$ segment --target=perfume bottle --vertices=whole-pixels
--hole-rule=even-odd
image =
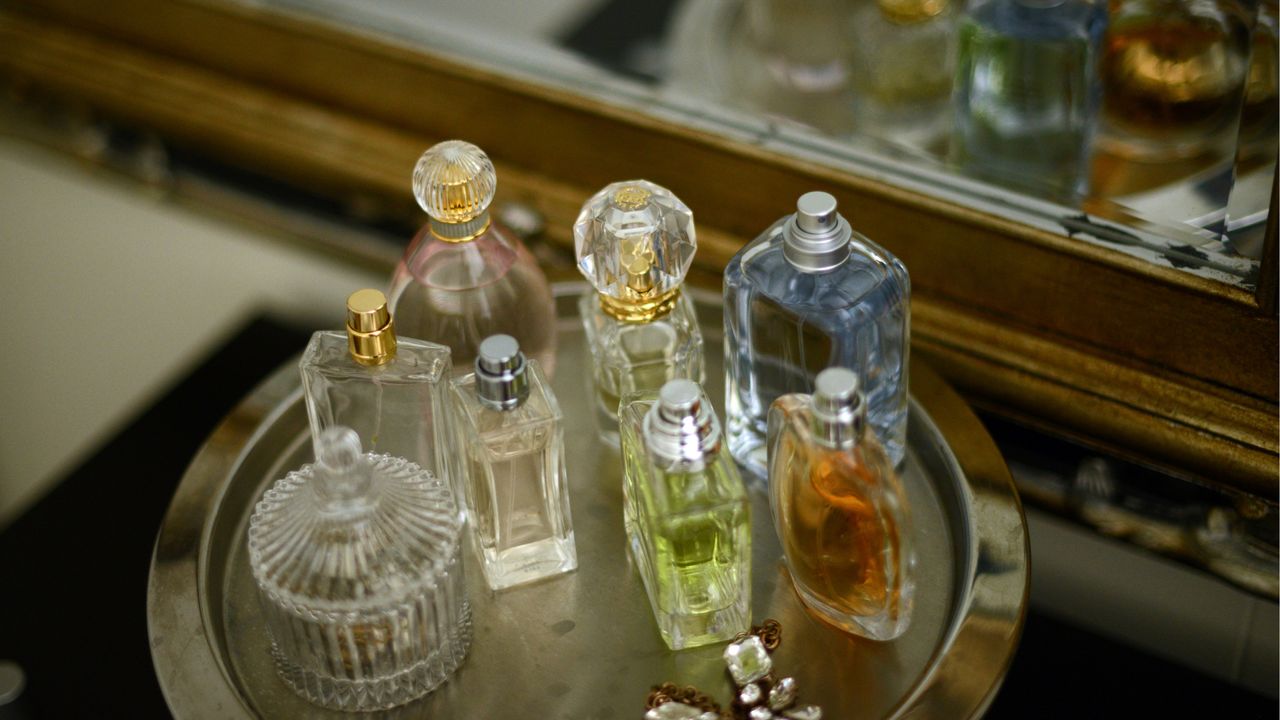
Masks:
[[[945,154],[944,149],[936,147],[945,141],[951,118],[950,108],[954,61],[955,12],[950,0],[878,0],[860,4],[854,12],[851,30],[853,58],[853,85],[857,92],[854,104],[858,132],[914,148]]]
[[[970,4],[960,23],[953,97],[954,117],[951,152],[953,162],[966,174],[1053,199],[1073,201],[1086,191],[1091,142],[1095,131],[1100,91],[1096,76],[1100,44],[1106,21],[1105,7],[1089,0],[978,0]]]
[[[488,586],[496,590],[575,570],[578,564],[571,520],[563,442],[563,418],[558,404],[535,359],[526,359],[514,337],[496,334],[481,342],[474,372],[455,380],[452,387],[454,408],[464,458],[460,481]]]
[[[286,475],[267,491],[251,516],[248,532],[249,558],[266,619],[277,670],[287,685],[311,702],[337,710],[366,711],[390,708],[425,695],[447,680],[464,660],[471,642],[470,609],[465,597],[460,547],[461,521],[450,490],[442,479],[406,459],[364,452],[353,430],[336,425],[319,434],[318,461]]]
[[[800,196],[795,214],[783,218],[739,251],[726,267],[724,286],[727,419],[729,447],[734,458],[756,477],[766,477],[767,412],[771,403],[782,394],[811,391],[816,374],[831,366],[851,367],[865,377],[870,419],[895,464],[904,457],[907,410],[910,278],[899,259],[854,230],[838,212],[835,197],[819,191]]]
[[[680,289],[696,249],[696,237],[691,210],[667,189],[645,180],[613,183],[594,195],[583,207],[574,225],[575,247],[579,270],[594,287],[580,298],[580,311],[594,362],[594,389],[600,433],[615,443],[619,400],[625,394],[659,390],[665,382],[675,378],[687,378],[701,383],[704,378],[702,339],[691,300]]]
[[[866,423],[867,409],[855,372],[842,368],[829,368],[818,375],[813,394],[788,394],[775,401],[769,412],[769,459],[770,497],[774,521],[795,586],[804,603],[821,618],[845,631],[877,640],[888,640],[900,636],[909,626],[914,592],[915,559],[909,535],[909,511],[907,499],[889,458]]]
[[[1275,161],[1280,115],[1277,97],[1280,86],[1280,57],[1278,51],[1280,36],[1280,4],[1273,0],[1262,0],[1258,3],[1252,37],[1252,49],[1240,126],[1240,154],[1245,157],[1259,157]]]
[[[319,438],[326,429],[340,425],[353,429],[369,451],[407,458],[445,481],[453,481],[449,466],[454,440],[447,418],[448,402],[447,378],[450,372],[450,352],[447,347],[409,338],[399,338],[383,292],[366,288],[351,294],[347,300],[346,332],[323,331],[314,333],[301,359],[300,369],[315,452],[319,455]]]
[[[490,159],[479,147],[453,139],[433,146],[422,155],[414,169],[413,186],[418,203],[430,217],[393,273],[390,294],[391,307],[403,334],[450,346],[456,372],[464,375],[473,364],[480,341],[492,334],[508,334],[516,338],[529,355],[538,359],[549,376],[555,369],[555,312],[549,285],[537,263],[517,237],[490,217],[489,209],[496,187],[496,174]]]
[[[1103,95],[1103,122],[1099,139],[1100,146],[1116,156],[1146,161],[1163,161],[1202,156],[1225,163],[1234,158],[1236,134],[1249,66],[1249,30],[1254,13],[1238,0],[1123,0],[1117,3],[1109,18],[1101,64]]]
[[[750,612],[750,522],[747,495],[733,462],[721,450],[721,430],[710,403],[698,384],[685,378],[667,382],[658,393],[640,393],[626,398],[619,419],[624,460],[624,519],[630,550],[643,580],[661,636],[669,647],[676,650],[727,640],[748,628]]]

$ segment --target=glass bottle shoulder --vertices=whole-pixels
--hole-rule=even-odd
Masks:
[[[644,355],[645,348],[662,348],[664,355],[669,353],[669,349],[701,340],[701,332],[691,298],[683,292],[669,313],[646,323],[627,323],[614,318],[602,309],[598,294],[588,290],[579,298],[579,310],[583,318],[589,345],[599,356],[596,361],[614,364],[632,364],[636,355]]]
[[[745,487],[725,446],[696,466],[679,463],[669,465],[655,461],[644,445],[643,418],[656,401],[647,397],[626,401],[618,417],[624,454],[630,471],[626,472],[626,479],[640,495],[640,503],[653,517],[676,517],[693,513],[706,512],[747,503]]]
[[[475,373],[469,373],[454,380],[452,386],[455,410],[462,416],[458,420],[464,423],[469,430],[484,441],[498,439],[510,433],[540,426],[554,426],[562,420],[561,409],[537,361],[530,357],[526,370],[529,382],[529,395],[521,405],[509,410],[496,410],[483,405],[475,394]]]
[[[350,355],[346,333],[339,331],[319,331],[314,333],[300,361],[300,369],[304,373],[338,379],[347,378],[371,378],[380,383],[395,384],[438,383],[450,373],[450,350],[445,346],[412,338],[397,337],[396,356],[390,361],[380,366],[367,366],[356,362]]]
[[[536,263],[517,237],[496,221],[492,221],[486,231],[474,239],[462,242],[451,242],[438,238],[430,232],[430,223],[425,224],[409,246],[393,277],[393,288],[412,282],[441,290],[467,290],[486,286],[501,279],[518,263]]]
[[[1105,4],[1091,0],[1062,0],[1055,4],[1032,0],[992,0],[975,6],[967,12],[974,23],[996,34],[1023,41],[1053,42],[1071,40],[1090,40],[1099,35],[1106,20]]]
[[[726,270],[725,284],[727,297],[731,299],[740,294],[763,295],[784,306],[819,311],[842,310],[874,297],[886,304],[895,305],[909,297],[910,281],[906,268],[899,259],[871,240],[855,232],[852,239],[850,257],[839,266],[826,272],[812,273],[797,269],[786,260],[783,249],[783,227],[788,219],[784,217],[746,246],[732,259]]]
[[[781,396],[771,407],[768,420],[773,462],[771,478],[776,502],[778,493],[795,491],[794,484],[799,482],[816,490],[830,501],[837,501],[842,498],[864,498],[873,501],[890,494],[901,499],[903,490],[886,451],[868,423],[854,443],[846,447],[835,447],[820,439],[816,432],[811,396],[802,393]]]

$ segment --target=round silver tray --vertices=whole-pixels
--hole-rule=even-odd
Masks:
[[[1026,603],[1029,552],[1024,517],[1006,465],[984,428],[961,399],[924,365],[913,361],[905,484],[911,505],[918,569],[916,605],[910,629],[900,639],[882,644],[842,634],[807,614],[791,586],[772,524],[765,488],[753,483],[753,620],[779,619],[784,639],[774,658],[777,670],[798,680],[801,702],[820,704],[831,719],[907,717],[967,718],[981,716],[1000,686],[1020,636]],[[412,718],[640,718],[648,688],[665,681],[695,685],[726,706],[731,688],[717,646],[670,652],[660,639],[640,580],[627,557],[622,519],[621,463],[618,450],[597,439],[587,386],[590,358],[575,307],[582,284],[557,284],[558,358],[553,385],[564,410],[572,512],[580,566],[575,573],[495,594],[487,590],[471,557],[467,583],[474,610],[475,638],[469,657],[457,675],[432,695],[383,716]],[[246,525],[253,505],[271,482],[312,458],[296,364],[288,363],[256,389],[217,428],[191,463],[176,492],[157,539],[148,587],[148,624],[154,664],[169,707],[178,718],[314,718],[343,716],[310,705],[290,691],[274,673],[245,550]],[[693,291],[705,340],[709,393],[722,411],[722,329],[719,297]]]

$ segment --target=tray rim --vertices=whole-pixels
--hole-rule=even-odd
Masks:
[[[1028,602],[1030,571],[1030,546],[1023,507],[1002,454],[968,404],[925,364],[913,358],[910,371],[910,400],[925,411],[920,419],[938,434],[965,482],[960,487],[970,510],[966,518],[973,545],[967,587],[957,587],[960,619],[941,642],[925,674],[891,711],[888,717],[981,717],[1000,689],[1019,644]],[[248,454],[279,415],[288,411],[301,394],[295,361],[286,361],[247,395],[213,431],[184,472],[157,535],[148,581],[147,618],[152,660],[165,700],[175,717],[244,718],[258,717],[237,687],[210,631],[220,625],[212,616],[202,588],[207,572],[215,510]],[[580,294],[588,285],[583,282],[554,282],[552,291],[558,300]],[[699,304],[721,305],[719,294],[695,288],[686,289]],[[971,664],[974,653],[985,655],[998,654],[980,669]]]

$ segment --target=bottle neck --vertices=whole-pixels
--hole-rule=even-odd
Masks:
[[[489,229],[491,222],[489,211],[485,210],[476,217],[464,222],[456,223],[443,222],[433,218],[429,220],[429,227],[431,235],[440,240],[452,243],[461,243],[470,241],[482,235]]]

